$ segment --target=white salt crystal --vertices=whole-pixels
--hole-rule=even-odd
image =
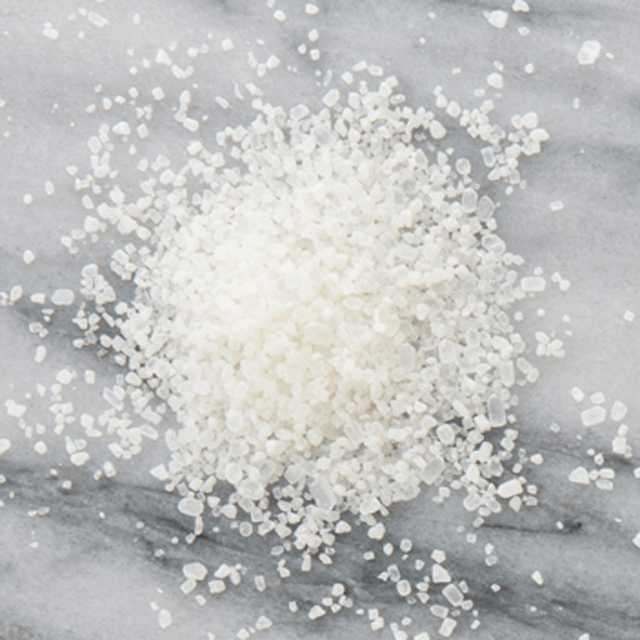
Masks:
[[[368,530],[367,534],[370,539],[376,540],[380,540],[384,537],[386,530],[384,524],[380,522],[374,525]]]
[[[323,103],[328,107],[331,108],[336,105],[340,98],[340,93],[338,89],[332,87],[325,95],[322,99]]]
[[[156,56],[155,61],[156,63],[165,65],[170,66],[172,63],[170,58],[167,53],[164,49],[159,49]]]
[[[310,610],[308,615],[309,619],[314,620],[319,618],[325,615],[326,613],[325,609],[318,605],[314,605],[311,610]]]
[[[494,72],[487,76],[486,80],[487,84],[493,88],[498,89],[502,89],[504,86],[504,80],[502,74]]]
[[[432,579],[434,583],[438,584],[443,583],[447,583],[451,582],[451,576],[447,570],[439,564],[434,564],[432,567]]]
[[[307,3],[305,7],[305,12],[309,15],[314,15],[318,14],[319,10],[318,6],[314,4],[310,3]]]
[[[228,52],[234,48],[233,40],[232,42],[231,38],[225,38],[221,43],[221,47],[224,52]]]
[[[187,579],[191,579],[196,581],[200,581],[204,579],[208,572],[207,568],[201,562],[195,561],[197,562],[188,563],[182,566],[182,570],[183,574]]]
[[[509,17],[507,12],[502,10],[497,10],[490,12],[485,12],[484,14],[489,23],[490,24],[495,27],[501,29],[505,27],[507,23]]]
[[[627,414],[628,409],[625,404],[620,401],[616,400],[613,404],[610,413],[611,419],[616,422],[620,422]]]
[[[591,65],[597,60],[601,52],[601,44],[596,40],[586,40],[582,45],[577,55],[578,62],[582,65]]]
[[[589,484],[590,482],[589,475],[587,471],[583,466],[579,466],[570,473],[569,477],[569,481],[573,483],[580,484]]]
[[[585,396],[584,392],[579,388],[574,386],[571,390],[571,394],[573,398],[576,402],[581,402],[584,400]]]
[[[46,357],[47,353],[47,348],[42,345],[38,345],[36,348],[35,355],[34,359],[36,363],[42,363]]]
[[[8,451],[11,447],[11,441],[7,438],[0,438],[0,455],[1,455]]]
[[[30,264],[34,261],[36,257],[34,253],[30,250],[28,249],[23,252],[22,258],[25,264]]]
[[[59,306],[67,306],[72,305],[75,299],[75,295],[73,291],[69,289],[56,289],[51,296],[51,301],[54,305]]]
[[[522,484],[516,479],[511,479],[500,484],[497,490],[498,495],[503,498],[506,499],[510,498],[523,492]]]
[[[445,618],[439,628],[438,631],[439,634],[444,637],[450,637],[458,624],[457,621],[452,618]]]
[[[550,203],[550,207],[551,211],[555,212],[560,211],[564,209],[564,204],[563,202],[559,200],[555,200]]]
[[[278,21],[282,22],[286,20],[286,14],[281,10],[276,10],[273,15],[274,18]]]
[[[515,12],[529,12],[530,8],[528,4],[525,0],[515,0],[512,6],[512,10]]]
[[[607,413],[605,409],[601,406],[593,406],[586,410],[581,413],[581,418],[582,422],[585,427],[589,427],[597,425],[602,423],[606,419]]]
[[[638,533],[633,539],[632,541],[634,545],[636,545],[639,549],[640,547],[640,533]]]
[[[623,319],[628,322],[633,322],[635,318],[635,313],[629,310],[626,310],[623,315]]]
[[[204,509],[204,506],[202,502],[193,498],[183,498],[178,504],[178,510],[185,515],[192,517],[196,517],[201,515]]]
[[[542,574],[538,571],[534,571],[531,575],[532,580],[538,584],[539,586],[543,586],[544,580]]]
[[[158,619],[159,625],[161,629],[166,629],[171,625],[173,621],[171,613],[166,609],[160,609],[158,615]]]

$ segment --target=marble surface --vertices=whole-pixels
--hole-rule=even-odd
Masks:
[[[61,367],[97,370],[96,388],[73,383],[77,406],[98,407],[101,387],[113,381],[119,367],[93,350],[72,349],[71,309],[57,311],[49,327],[47,360],[37,366],[32,358],[39,339],[26,328],[41,315],[27,295],[75,282],[82,264],[93,261],[107,269],[110,240],[69,255],[57,239],[79,225],[85,213],[65,166],[89,169],[86,142],[102,122],[117,123],[120,106],[104,112],[100,101],[137,87],[145,105],[152,87],[161,84],[172,97],[191,82],[199,84],[192,112],[210,117],[198,135],[205,139],[223,126],[248,121],[251,108],[233,97],[233,81],[258,83],[272,102],[288,107],[302,101],[317,109],[324,91],[313,71],[333,70],[335,87],[341,72],[364,58],[397,76],[410,105],[431,108],[436,84],[465,107],[480,104],[474,90],[482,87],[495,103],[495,120],[506,124],[512,115],[534,110],[551,136],[542,153],[521,163],[527,188],[507,197],[502,184],[486,187],[502,203],[496,217],[507,248],[525,257],[524,276],[540,265],[548,276],[558,270],[572,285],[562,294],[556,286],[516,307],[525,315],[518,328],[532,346],[536,330],[554,331],[565,340],[566,358],[534,358],[541,378],[520,391],[518,446],[543,455],[544,465],[526,465],[527,479],[536,486],[540,506],[515,513],[508,508],[475,530],[456,496],[440,506],[431,489],[409,503],[394,505],[387,521],[388,541],[413,540],[412,562],[442,548],[455,579],[466,580],[482,625],[472,633],[469,615],[462,616],[453,638],[487,640],[576,640],[587,632],[592,640],[640,640],[640,550],[631,541],[640,530],[640,480],[633,475],[640,462],[640,339],[640,227],[637,223],[640,80],[637,47],[640,36],[640,6],[623,0],[530,0],[530,13],[514,13],[509,2],[421,1],[318,1],[319,15],[305,15],[304,3],[280,0],[273,9],[258,1],[153,0],[86,2],[86,10],[109,18],[102,29],[83,17],[79,1],[45,0],[35,3],[2,0],[0,8],[0,130],[0,220],[0,291],[20,283],[26,297],[0,311],[1,398],[23,399],[39,383],[50,385]],[[170,541],[187,535],[192,524],[176,511],[176,499],[155,483],[146,470],[164,457],[163,446],[149,447],[134,464],[120,466],[114,481],[93,481],[93,463],[76,470],[69,464],[62,439],[47,435],[49,454],[40,457],[10,416],[0,416],[0,434],[14,444],[1,458],[0,513],[0,639],[207,638],[231,638],[266,613],[277,625],[258,634],[266,639],[393,637],[388,625],[409,615],[408,638],[423,630],[438,638],[438,622],[424,605],[407,606],[377,575],[391,562],[403,563],[398,552],[389,560],[359,528],[336,544],[335,563],[279,581],[270,552],[273,540],[243,539],[223,525],[190,545]],[[200,605],[179,591],[182,564],[195,558],[210,566],[239,562],[251,569],[240,586]],[[612,454],[613,421],[587,430],[580,422],[581,405],[569,395],[573,387],[627,404],[631,458]],[[190,136],[173,121],[170,100],[157,104],[141,154],[179,154]],[[569,483],[568,475],[576,466],[597,467],[588,450],[600,451],[615,474],[613,491]],[[305,612],[339,580],[355,601],[354,609],[310,623]],[[153,61],[159,46],[168,50],[174,41],[176,63],[197,68],[193,78],[180,82]],[[284,63],[261,80],[246,64],[248,50],[262,60],[274,52]],[[321,57],[317,64],[295,51],[312,27],[319,28]],[[594,65],[579,65],[576,57],[583,40],[600,41],[603,51]],[[388,624],[378,633],[354,611],[379,607]],[[123,153],[118,184],[133,189],[140,177]],[[504,65],[505,88],[498,93],[485,82],[496,60]],[[482,12],[504,8],[510,16],[503,30],[490,25]],[[45,403],[33,400],[28,424],[52,420]],[[173,625],[161,632],[151,601],[172,612]],[[475,143],[458,135],[463,147],[482,176]],[[190,61],[185,48],[208,43],[212,52]],[[270,589],[257,593],[251,575],[265,573]],[[485,544],[493,545],[499,562],[490,568],[485,564]],[[46,21],[60,31],[56,41],[42,35]],[[224,55],[219,42],[231,36],[235,49]],[[365,564],[361,553],[372,547],[379,559]],[[302,613],[292,616],[287,607],[290,600],[299,601]],[[225,112],[213,100],[223,95],[233,106]],[[28,247],[38,258],[28,266],[21,257]],[[43,193],[46,179],[57,185],[53,197]],[[271,17],[278,7],[288,15],[283,23]],[[541,587],[529,577],[536,570],[545,577]],[[626,309],[639,315],[633,323],[622,319]],[[561,212],[549,208],[556,199],[565,203]],[[40,507],[50,507],[49,515],[33,515]],[[74,481],[70,491],[61,486],[64,478]]]

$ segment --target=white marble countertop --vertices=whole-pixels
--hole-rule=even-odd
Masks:
[[[97,370],[95,391],[78,382],[74,400],[89,407],[100,404],[100,391],[119,372],[112,360],[72,348],[71,310],[57,310],[43,342],[27,328],[42,315],[27,297],[72,283],[78,289],[80,267],[93,260],[108,270],[109,239],[70,256],[59,241],[87,215],[66,166],[90,169],[86,142],[104,121],[112,125],[135,110],[116,104],[106,111],[102,101],[138,88],[140,105],[151,103],[150,89],[161,84],[170,98],[155,104],[149,139],[134,142],[147,156],[162,153],[181,159],[190,134],[174,121],[171,109],[183,87],[193,89],[192,117],[210,116],[197,135],[206,140],[229,124],[246,123],[252,114],[247,102],[234,97],[234,82],[260,85],[270,101],[288,108],[301,101],[320,109],[327,70],[333,71],[330,86],[346,89],[339,76],[362,59],[397,77],[410,105],[434,109],[434,87],[441,86],[448,97],[469,108],[490,97],[495,103],[494,120],[507,126],[512,115],[535,111],[550,136],[541,153],[520,162],[527,188],[505,195],[503,184],[484,182],[477,144],[448,120],[453,144],[479,168],[476,178],[501,205],[496,217],[508,250],[525,257],[522,276],[541,266],[547,278],[557,271],[572,284],[565,293],[552,283],[544,294],[517,304],[524,317],[517,327],[535,353],[535,331],[555,332],[565,342],[565,358],[530,358],[540,370],[540,380],[519,391],[517,446],[544,457],[543,465],[526,464],[526,477],[537,487],[538,507],[492,515],[477,531],[455,495],[443,505],[433,503],[434,488],[409,503],[395,504],[386,522],[389,541],[412,540],[411,562],[442,548],[456,580],[465,580],[482,624],[474,633],[465,613],[452,638],[487,640],[603,640],[640,640],[640,549],[631,542],[640,531],[639,427],[640,405],[640,250],[638,150],[640,6],[629,0],[530,0],[530,12],[513,12],[510,2],[392,1],[317,1],[318,15],[306,15],[303,2],[278,0],[271,9],[265,1],[101,1],[45,0],[33,4],[4,0],[0,7],[0,166],[0,292],[21,284],[25,297],[0,311],[1,397],[22,400],[39,383],[50,386],[61,367]],[[226,525],[191,544],[171,544],[174,535],[183,540],[192,524],[176,510],[176,499],[150,478],[147,469],[163,457],[163,446],[149,447],[135,464],[121,465],[114,481],[93,481],[91,464],[77,469],[69,464],[63,439],[51,437],[48,455],[39,456],[13,417],[2,415],[0,433],[14,445],[0,457],[0,501],[0,639],[114,638],[234,638],[264,613],[278,624],[256,634],[265,638],[393,638],[392,621],[411,638],[423,631],[438,639],[438,620],[425,605],[408,605],[377,576],[390,562],[403,563],[398,550],[390,560],[358,529],[337,544],[334,564],[279,580],[269,551],[274,540],[242,539]],[[195,558],[209,566],[240,562],[251,571],[241,585],[200,605],[179,591],[182,564]],[[603,392],[607,410],[617,400],[626,404],[630,458],[611,452],[618,425],[611,421],[586,429],[579,418],[595,392]],[[354,609],[310,623],[305,612],[339,580],[355,601]],[[615,474],[612,491],[568,482],[574,467],[597,468],[596,453]],[[182,69],[194,66],[194,76],[181,81],[154,58],[163,47]],[[262,78],[246,63],[249,51],[261,62],[274,53],[282,64]],[[577,53],[587,40],[599,40],[603,51],[592,65],[579,65]],[[133,191],[140,179],[123,153],[118,184]],[[378,608],[388,624],[377,633],[357,610]],[[28,424],[52,421],[46,405],[34,398]],[[172,612],[173,624],[161,632],[152,602]],[[492,26],[483,12],[505,9],[509,18],[503,29]],[[504,89],[497,91],[485,81],[503,65]],[[301,42],[322,52],[318,62],[296,51]],[[257,593],[251,575],[266,574],[271,588]],[[36,345],[45,343],[49,353],[42,365],[33,362]],[[486,566],[486,544],[494,545],[498,563]],[[186,49],[205,44],[211,51],[191,59]],[[362,553],[371,547],[379,553],[375,562],[363,562]],[[573,386],[582,389],[588,398],[579,404],[571,396]],[[37,255],[32,265],[22,261],[25,248]],[[223,53],[220,42],[231,37],[235,49]],[[232,103],[226,111],[214,101],[218,95]],[[294,599],[302,611],[293,616],[287,606]],[[319,29],[317,44],[307,40],[311,28]],[[537,570],[545,580],[540,587],[530,576]],[[51,180],[56,193],[47,197],[44,184]],[[287,15],[283,22],[272,17],[278,8]],[[63,479],[73,479],[70,491],[60,486]]]

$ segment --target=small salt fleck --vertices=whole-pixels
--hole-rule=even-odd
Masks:
[[[340,93],[338,89],[334,88],[328,91],[324,96],[322,100],[325,105],[330,108],[334,107],[340,99]]]
[[[51,301],[54,305],[59,306],[67,306],[72,305],[75,299],[75,295],[73,291],[69,289],[56,289],[51,296]]]
[[[31,194],[25,194],[23,197],[23,202],[25,205],[29,205],[33,202],[33,198]]]
[[[632,539],[633,544],[640,548],[640,533],[639,533]]]
[[[5,438],[0,438],[0,455],[1,455],[8,451],[11,447],[11,442],[9,439]]]
[[[573,483],[580,484],[589,484],[590,482],[588,473],[584,467],[579,466],[570,473],[569,477],[569,481]]]
[[[385,526],[381,523],[377,523],[369,529],[367,534],[370,539],[377,540],[381,540],[384,536],[386,531]]]
[[[309,612],[308,617],[312,620],[314,620],[323,616],[327,613],[326,612],[321,606],[317,605],[315,605]]]
[[[59,31],[55,28],[54,28],[50,22],[46,22],[44,26],[43,32],[42,32],[44,36],[54,41],[58,39],[59,35]]]
[[[519,494],[523,491],[521,483],[517,479],[513,479],[502,483],[497,489],[497,492],[500,497],[507,499]]]
[[[571,390],[571,394],[573,398],[576,402],[581,402],[584,400],[585,396],[584,392],[579,388],[574,386]]]
[[[536,571],[532,573],[531,577],[539,586],[543,586],[544,581],[543,577],[540,571]]]
[[[581,103],[581,102],[580,98],[577,97],[573,99],[572,104],[573,109],[576,110],[580,109]]]
[[[581,413],[581,421],[585,427],[589,427],[597,425],[602,423],[606,419],[607,413],[605,409],[601,406],[598,405],[590,407]]]
[[[319,10],[318,6],[314,4],[310,3],[307,3],[305,7],[305,12],[309,15],[314,15],[318,14]]]
[[[591,65],[597,60],[601,52],[601,44],[596,40],[586,40],[582,45],[577,55],[578,62],[582,65]]]
[[[550,203],[550,209],[555,212],[560,211],[564,209],[564,204],[563,202],[559,200],[555,200]]]
[[[171,625],[173,621],[171,613],[166,609],[160,609],[158,615],[158,619],[159,625],[162,629],[166,629]]]
[[[314,28],[315,29],[311,29],[308,33],[307,36],[311,43],[312,42],[316,42],[319,38],[319,34],[318,30]]]
[[[31,250],[28,249],[23,252],[22,258],[26,265],[30,264],[34,261],[36,256],[35,255]]]
[[[224,52],[228,52],[234,48],[233,40],[232,42],[231,38],[225,38],[221,43],[221,47]]]
[[[37,363],[42,363],[46,357],[47,353],[47,348],[42,345],[38,345],[36,348],[34,360]]]
[[[55,188],[54,184],[50,181],[46,181],[45,184],[45,191],[46,195],[50,196],[54,194],[55,192]]]
[[[525,0],[515,0],[512,6],[512,10],[515,12],[529,12],[530,8],[528,4]]]
[[[486,12],[484,14],[489,23],[490,24],[495,27],[501,29],[505,27],[507,23],[509,17],[507,12],[502,10],[494,10],[496,11]]]
[[[277,21],[284,22],[286,19],[286,14],[281,10],[276,10],[273,15],[273,16]]]
[[[616,422],[620,422],[627,414],[628,409],[621,401],[615,400],[611,408],[610,415],[612,420]]]
[[[488,85],[496,89],[502,89],[504,86],[504,82],[503,77],[500,73],[494,72],[487,76],[486,80]]]
[[[159,49],[156,56],[155,61],[156,63],[165,65],[170,66],[172,63],[170,58],[167,53],[164,49]]]
[[[530,74],[534,73],[535,69],[534,65],[533,63],[529,63],[525,65],[524,69],[525,73]]]
[[[635,318],[635,313],[629,310],[626,310],[623,315],[623,319],[628,322],[633,322]]]

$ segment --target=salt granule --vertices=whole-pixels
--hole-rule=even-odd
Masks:
[[[601,44],[596,40],[586,40],[582,45],[577,55],[578,62],[582,65],[591,65],[597,60],[601,52]]]
[[[11,441],[7,438],[0,438],[0,455],[1,455],[7,452],[11,447]]]
[[[74,303],[75,297],[73,290],[69,289],[57,289],[52,293],[51,297],[51,301],[54,305],[59,306],[68,306]]]
[[[507,12],[502,10],[496,10],[489,12],[483,12],[486,18],[491,25],[499,29],[503,29],[506,26],[509,16]]]
[[[585,410],[581,413],[581,420],[584,426],[587,427],[595,426],[602,423],[606,419],[607,413],[605,409],[601,406],[597,405]]]

